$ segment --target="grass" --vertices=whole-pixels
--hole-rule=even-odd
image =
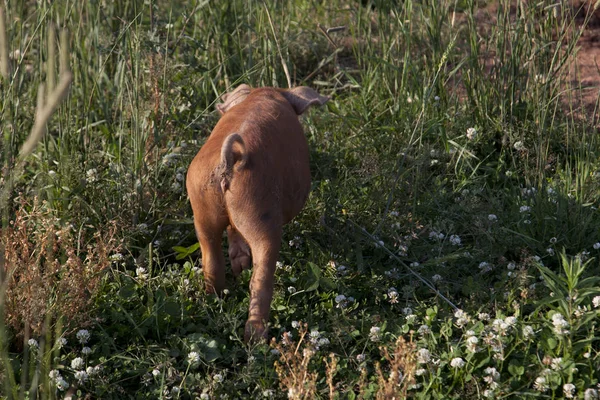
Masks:
[[[169,2],[127,0],[120,2],[22,2],[5,8],[8,68],[0,62],[2,153],[2,291],[1,368],[5,398],[63,398],[67,393],[78,398],[378,398],[597,398],[600,361],[595,333],[600,303],[598,281],[600,171],[597,104],[583,110],[577,101],[586,89],[565,78],[577,51],[576,43],[591,14],[573,10],[565,0],[552,7],[543,3],[500,0],[489,18],[477,17],[486,4],[469,0],[382,2],[292,0],[288,2],[195,1],[182,5]],[[218,119],[214,107],[220,95],[239,84],[286,87],[288,83],[308,85],[333,98],[324,109],[311,111],[302,121],[311,150],[312,193],[303,211],[285,228],[270,321],[273,342],[247,345],[242,341],[251,271],[245,271],[221,299],[206,294],[184,181],[186,169]],[[63,70],[55,49],[67,51],[73,80],[68,94],[45,125],[48,129],[30,155],[18,153],[34,128],[37,87],[57,88]],[[68,33],[68,44],[56,44],[60,29]]]

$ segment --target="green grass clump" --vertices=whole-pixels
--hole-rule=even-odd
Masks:
[[[576,44],[595,8],[576,11],[567,0],[551,5],[541,2],[411,1],[396,2],[368,1],[209,2],[200,0],[187,3],[129,0],[118,2],[23,2],[3,8],[6,38],[0,37],[0,98],[2,226],[0,248],[2,278],[1,373],[7,398],[63,398],[67,393],[79,398],[294,398],[366,399],[417,398],[598,398],[600,359],[595,332],[600,306],[598,279],[600,173],[597,104],[579,104],[585,89],[566,77],[578,53]],[[308,85],[333,99],[321,110],[312,110],[302,121],[311,150],[312,192],[303,212],[285,227],[270,321],[271,344],[246,344],[242,341],[251,271],[244,271],[220,299],[206,294],[184,181],[187,167],[219,118],[213,108],[221,95],[241,83],[262,86]],[[40,111],[50,104],[51,118],[39,120]],[[42,83],[47,91],[34,101]]]

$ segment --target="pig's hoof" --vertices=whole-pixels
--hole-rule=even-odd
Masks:
[[[246,343],[251,342],[255,343],[259,342],[264,339],[265,341],[268,337],[268,330],[262,322],[254,321],[247,321],[245,326],[245,330],[244,339]]]

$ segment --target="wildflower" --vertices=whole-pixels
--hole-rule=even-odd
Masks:
[[[484,373],[490,377],[494,381],[496,381],[500,379],[500,374],[495,367],[487,367],[484,371]]]
[[[438,282],[443,280],[442,276],[438,274],[436,274],[431,278],[434,283]]]
[[[50,371],[48,376],[53,380],[56,380],[61,377],[61,375],[59,371],[55,369],[54,369]]]
[[[69,386],[68,382],[61,377],[58,377],[56,380],[56,386],[58,390],[62,391],[66,390]]]
[[[223,382],[224,378],[222,374],[216,373],[218,374],[213,375],[213,381],[219,383]]]
[[[563,392],[565,396],[565,398],[574,398],[574,394],[576,389],[575,385],[571,383],[568,383],[563,385]]]
[[[489,214],[488,216],[488,220],[492,222],[496,222],[498,219],[496,215],[494,214]]]
[[[210,400],[210,396],[206,393],[202,393],[200,396],[200,399],[203,400]]]
[[[422,325],[418,328],[418,333],[421,335],[431,334],[431,330],[429,326],[427,325]]]
[[[323,338],[319,338],[318,342],[318,346],[326,346],[330,344],[330,342],[328,338],[322,337]]]
[[[98,179],[97,175],[97,171],[94,167],[94,169],[90,169],[86,172],[87,180],[88,182],[93,183],[97,181]]]
[[[81,344],[86,344],[91,336],[88,330],[82,329],[77,332],[76,335],[77,338]]]
[[[193,351],[189,353],[188,354],[187,359],[189,364],[195,364],[199,362],[200,360],[200,356],[198,352]]]
[[[184,181],[185,177],[182,173],[177,173],[175,177],[177,181],[182,182]]]
[[[416,268],[420,266],[420,263],[418,262],[412,262],[409,266],[413,268]]]
[[[182,191],[182,187],[180,183],[176,181],[172,183],[170,188],[174,193],[178,193]]]
[[[51,171],[48,171],[48,175],[53,178],[58,174],[53,170],[49,170]]]
[[[475,128],[471,127],[467,129],[467,131],[466,135],[469,140],[474,140],[477,135],[477,131]]]
[[[289,286],[287,289],[290,294],[294,294],[296,292],[296,288],[292,286]]]
[[[492,270],[492,266],[487,262],[484,261],[480,263],[478,267],[482,272],[482,273],[486,273],[491,271]]]
[[[280,354],[279,350],[275,349],[271,349],[270,354],[271,352],[271,354],[276,356]]]
[[[85,364],[85,363],[83,359],[84,358],[78,357],[74,359],[73,359],[71,363],[71,368],[75,370],[79,370],[83,368]]]
[[[274,396],[275,393],[273,389],[267,389],[262,392],[262,396],[266,398],[270,398]]]
[[[137,269],[136,267],[136,275],[140,280],[144,280],[148,278],[148,276],[146,268],[142,267],[138,267]]]
[[[341,294],[339,294],[339,295],[335,297],[336,307],[339,308],[344,308],[347,306],[348,302],[348,301],[345,295]]]
[[[595,296],[592,301],[593,304],[595,308],[596,308],[600,307],[600,296]]]
[[[546,249],[546,251],[550,256],[554,256],[555,254],[555,252],[553,248],[550,247]]]
[[[564,329],[570,325],[568,323],[560,313],[555,313],[552,317],[552,322],[554,326],[554,332],[559,335],[561,335],[568,334],[568,330]]]
[[[526,205],[520,207],[520,212],[523,213],[529,212],[531,211],[531,207]]]
[[[361,353],[356,356],[356,360],[360,363],[363,363],[361,362],[365,361],[365,354]]]
[[[479,313],[478,315],[478,319],[482,321],[486,321],[490,319],[490,315],[487,313]]]
[[[454,314],[455,318],[457,319],[455,323],[458,327],[462,327],[464,326],[468,323],[470,319],[467,313],[465,312],[461,309],[457,309]]]
[[[522,328],[522,332],[524,339],[528,340],[534,336],[534,332],[533,328],[529,325],[527,325]]]
[[[420,376],[424,375],[427,371],[427,370],[423,368],[420,368],[416,370],[415,373],[416,376]]]
[[[394,304],[398,302],[398,294],[397,290],[393,287],[392,287],[388,289],[388,293],[387,294],[389,299],[389,303]]]
[[[540,392],[544,392],[548,390],[548,386],[546,380],[546,378],[542,376],[540,376],[536,378],[534,384],[534,389],[540,391]]]
[[[408,315],[412,314],[412,309],[410,307],[406,307],[402,309],[403,314]]]
[[[91,354],[92,352],[91,348],[86,346],[82,348],[82,354],[87,355]]]
[[[469,336],[466,340],[466,346],[468,351],[473,353],[478,351],[478,347],[477,345],[479,341],[479,339],[475,336]]]
[[[369,339],[374,342],[376,342],[380,340],[380,334],[381,328],[373,326],[374,327],[371,327],[369,335]]]
[[[508,326],[508,327],[512,327],[516,324],[517,320],[517,318],[513,316],[508,316],[510,317],[506,317],[504,321]]]
[[[435,102],[439,102],[440,98],[440,97],[436,95],[435,97],[434,95],[434,100]]]
[[[593,246],[594,249],[596,250],[600,249],[600,242],[596,242]]]
[[[451,244],[457,246],[461,245],[461,240],[459,236],[457,235],[451,235],[449,239],[449,240]]]
[[[168,167],[172,165],[176,162],[176,159],[179,155],[175,153],[169,153],[163,157],[162,162],[164,166]]]
[[[343,276],[347,275],[349,271],[345,265],[340,265],[336,267],[336,269],[337,273],[341,276]]]
[[[558,358],[552,358],[551,361],[551,368],[556,371],[562,370],[561,369],[562,358],[560,357],[556,357]]]
[[[463,368],[465,364],[465,362],[462,358],[458,357],[457,358],[453,358],[450,363],[450,365],[454,368]]]
[[[318,330],[314,329],[312,331],[311,329],[310,336],[311,340],[317,340],[320,336],[320,332]]]
[[[518,151],[522,151],[526,150],[526,148],[523,143],[522,141],[518,141],[514,143],[513,147]]]
[[[300,325],[301,324],[297,321],[292,321],[291,326],[292,324],[292,328],[297,329]]]
[[[289,246],[292,247],[300,248],[301,242],[302,244],[302,240],[299,236],[295,236],[292,240],[289,241]]]
[[[83,382],[87,381],[88,377],[88,374],[86,373],[87,372],[82,370],[80,371],[76,371],[74,375],[75,377],[80,383]]]
[[[584,393],[584,400],[592,400],[597,399],[599,398],[597,389],[592,388],[588,388]]]
[[[57,339],[56,343],[59,349],[65,347],[67,343],[67,339],[62,337]]]
[[[120,253],[115,253],[110,256],[110,260],[115,262],[120,261],[124,259],[124,256]]]
[[[431,359],[431,354],[429,350],[424,348],[422,348],[418,350],[417,355],[417,359],[418,363],[423,364],[424,364],[428,363]]]
[[[171,393],[173,395],[178,395],[180,391],[179,387],[175,386],[173,388],[172,386]]]
[[[37,340],[36,340],[32,338],[28,340],[28,345],[32,348],[37,349],[39,348],[39,344],[38,344]]]

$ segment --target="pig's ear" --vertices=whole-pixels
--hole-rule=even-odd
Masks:
[[[297,115],[302,115],[311,105],[324,105],[330,98],[326,96],[323,96],[311,88],[305,86],[301,86],[292,89],[282,90],[280,92],[293,107]]]
[[[216,105],[217,110],[222,114],[226,112],[231,108],[236,105],[240,103],[247,97],[251,90],[250,86],[246,84],[241,84],[234,90],[221,96],[223,102]]]

